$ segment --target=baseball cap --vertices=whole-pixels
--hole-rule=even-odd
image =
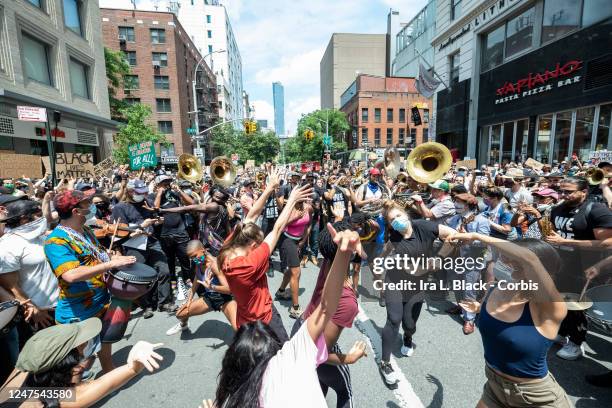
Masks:
[[[462,193],[454,195],[454,198],[467,203],[469,205],[473,206],[478,204],[478,200],[477,199],[474,195],[467,193]]]
[[[34,213],[40,210],[40,203],[31,200],[25,199],[9,202],[6,206],[6,215],[1,218],[5,221],[15,218],[20,217],[24,215]]]
[[[75,190],[65,190],[55,196],[53,200],[53,204],[55,209],[61,213],[69,213],[73,209],[77,207],[80,202],[84,201],[89,199],[90,197],[81,191]]]
[[[130,180],[127,184],[127,189],[129,190],[133,190],[137,193],[142,194],[148,193],[148,191],[149,191],[147,186],[142,180],[138,179],[132,179],[134,180]]]
[[[369,170],[369,175],[380,175],[381,173],[379,169],[377,168],[373,168]]]
[[[169,176],[165,174],[160,174],[162,175],[158,175],[155,179],[156,184],[159,184],[163,182],[168,180],[172,180],[172,177]]]
[[[47,371],[55,366],[68,355],[71,350],[93,338],[100,333],[102,326],[100,319],[96,318],[90,318],[83,321],[74,323],[57,325],[39,331],[27,341],[19,356],[15,367],[22,372],[39,373]]]
[[[439,179],[441,180],[438,180],[433,183],[428,184],[431,188],[441,190],[447,192],[451,189],[450,188],[449,183],[445,180]]]
[[[77,183],[75,186],[75,190],[81,191],[87,196],[95,195],[96,191],[92,184],[88,183]]]
[[[192,187],[192,185],[189,181],[185,180],[180,180],[178,184],[180,188],[188,188]]]
[[[542,188],[538,190],[533,192],[532,191],[532,195],[536,195],[544,197],[552,197],[556,199],[560,198],[559,197],[558,193],[554,190],[549,188]]]

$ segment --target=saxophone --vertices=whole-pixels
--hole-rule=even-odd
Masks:
[[[554,230],[554,226],[550,220],[550,210],[547,210],[538,221],[538,226],[542,235],[542,237],[546,237],[551,235]]]

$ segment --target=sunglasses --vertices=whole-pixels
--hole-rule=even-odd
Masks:
[[[565,195],[569,195],[579,190],[570,190],[560,189],[558,190],[561,194]]]

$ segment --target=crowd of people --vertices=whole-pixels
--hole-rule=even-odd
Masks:
[[[373,298],[386,310],[379,369],[386,386],[395,388],[400,380],[390,361],[401,326],[404,338],[399,353],[408,357],[414,354],[419,314],[429,294],[424,290],[393,290],[394,285],[409,280],[419,288],[431,281],[462,281],[462,289],[443,294],[455,302],[445,312],[462,317],[462,333],[469,335],[479,328],[484,350],[486,383],[478,407],[570,407],[572,402],[548,369],[547,352],[558,342],[557,358],[569,360],[581,358],[590,326],[582,296],[569,300],[566,295],[607,283],[612,271],[612,192],[609,185],[612,164],[604,161],[582,163],[574,158],[558,164],[507,163],[470,169],[454,165],[440,179],[421,184],[405,172],[391,179],[389,169],[378,163],[323,166],[323,171],[303,173],[267,162],[256,172],[244,172],[228,185],[206,174],[198,183],[178,178],[172,169],[132,171],[121,165],[105,178],[62,180],[54,187],[49,176],[35,181],[27,178],[0,180],[0,310],[15,310],[0,326],[0,381],[7,387],[73,387],[77,399],[41,398],[37,406],[83,407],[91,405],[123,386],[145,368],[153,373],[159,366],[158,344],[135,343],[124,365],[115,366],[111,345],[123,336],[117,317],[140,307],[144,320],[162,312],[176,315],[176,323],[167,329],[168,337],[190,329],[189,317],[220,311],[236,334],[223,359],[215,396],[203,405],[218,408],[298,406],[324,408],[329,387],[336,392],[338,408],[354,406],[349,366],[367,356],[365,343],[358,340],[346,354],[337,345],[343,330],[352,328],[360,298]],[[426,265],[411,271],[397,265],[375,269],[376,260],[400,257],[476,258],[484,261],[462,269]],[[131,280],[147,284],[146,293],[128,301],[113,291],[110,279],[122,272]],[[309,262],[320,270],[311,299],[300,298],[300,274]],[[612,387],[612,372],[594,373],[584,379],[593,386]],[[538,290],[506,289],[496,283],[503,281],[536,283]],[[284,313],[295,321],[290,334],[281,321]],[[281,286],[272,288],[267,279],[281,272]],[[103,373],[94,379],[93,365],[97,357]],[[272,297],[288,305],[288,310],[277,310]],[[273,252],[279,251],[280,267],[272,263]]]

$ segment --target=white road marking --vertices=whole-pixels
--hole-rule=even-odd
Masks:
[[[393,392],[401,407],[412,408],[425,408],[420,399],[416,394],[412,386],[403,373],[397,364],[393,356],[391,356],[390,362],[399,379],[398,386]],[[359,312],[355,320],[355,324],[358,329],[364,336],[367,344],[374,354],[376,362],[380,361],[382,350],[382,340],[375,328],[373,324],[359,304]]]

